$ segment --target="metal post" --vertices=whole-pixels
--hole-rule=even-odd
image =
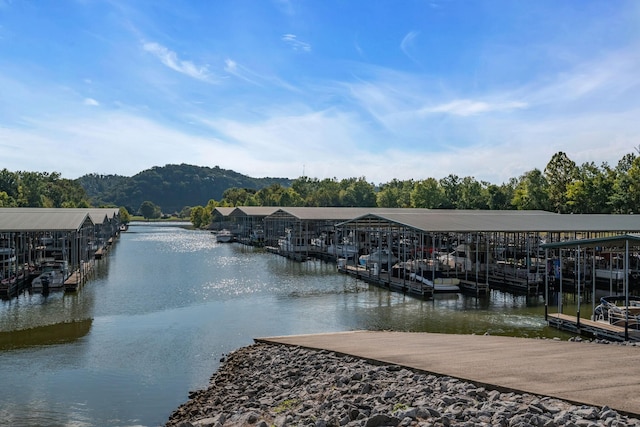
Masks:
[[[563,312],[563,306],[562,301],[563,295],[563,276],[562,255],[562,249],[559,249],[559,282],[560,280],[559,287],[558,312],[561,313]]]
[[[623,281],[624,279],[625,299],[626,308],[625,313],[625,341],[629,341],[629,330],[628,332],[629,324],[629,292],[628,273],[629,251],[629,243],[628,238],[625,242],[625,253],[624,270],[624,274]]]
[[[578,246],[577,249],[576,257],[577,277],[577,287],[576,285],[577,297],[578,301],[577,302],[577,327],[580,328],[580,304],[581,300],[580,283],[581,279],[580,262],[580,246]]]

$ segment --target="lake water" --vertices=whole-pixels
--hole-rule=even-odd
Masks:
[[[134,224],[122,235],[106,258],[98,263],[95,276],[76,294],[51,293],[48,297],[26,293],[0,304],[0,426],[162,426],[172,411],[187,400],[188,391],[205,388],[224,354],[252,343],[256,337],[365,329],[506,335],[528,337],[569,337],[561,332],[547,327],[543,319],[544,305],[542,298],[528,298],[494,290],[486,298],[444,294],[427,301],[377,288],[336,271],[335,265],[318,261],[296,262],[240,244],[218,244],[209,232],[187,230],[174,225]]]

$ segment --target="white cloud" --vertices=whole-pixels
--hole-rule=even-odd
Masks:
[[[296,35],[290,34],[286,34],[282,36],[282,40],[286,43],[295,51],[310,52],[311,50],[311,45],[298,39]]]
[[[212,82],[212,77],[208,70],[208,66],[196,66],[193,62],[179,59],[176,53],[157,43],[153,42],[146,42],[142,44],[144,50],[154,55],[166,66],[178,72],[199,80],[207,82]]]
[[[84,105],[91,106],[98,106],[100,105],[99,102],[92,98],[85,98],[84,103]]]
[[[412,44],[415,39],[419,34],[420,33],[416,31],[412,31],[405,35],[405,36],[401,42],[400,47],[403,53],[413,61],[416,61],[410,53],[409,50]]]
[[[443,104],[438,105],[434,107],[428,107],[421,110],[422,113],[445,113],[460,116],[468,116],[492,112],[508,111],[527,108],[527,104],[523,102],[513,101],[505,102],[491,103],[480,101],[475,101],[467,99],[460,100],[456,100]]]
[[[228,73],[247,82],[257,85],[260,85],[256,80],[261,78],[261,77],[252,72],[245,67],[241,66],[235,61],[229,58],[225,59],[225,65],[224,70]]]

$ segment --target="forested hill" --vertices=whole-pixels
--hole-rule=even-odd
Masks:
[[[124,206],[131,212],[136,212],[143,201],[150,201],[161,207],[162,211],[166,213],[179,212],[184,206],[191,206],[206,205],[210,199],[220,200],[223,198],[223,192],[230,188],[243,188],[259,190],[274,184],[278,184],[284,187],[289,187],[293,181],[287,178],[254,178],[229,170],[222,169],[217,166],[213,168],[181,164],[155,167],[141,172],[131,177],[90,174],[76,179],[86,191],[94,206],[109,205]]]

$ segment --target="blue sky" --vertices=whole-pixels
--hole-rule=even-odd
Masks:
[[[251,176],[335,178],[364,177],[377,184],[396,179],[442,178],[451,174],[500,184],[535,168],[543,169],[556,151],[564,151],[575,162],[615,163],[640,145],[640,2],[634,1],[312,0],[148,0],[60,0],[54,1],[0,0],[0,169],[58,172],[71,179],[90,173],[133,175],[150,167],[181,163],[229,169]]]

